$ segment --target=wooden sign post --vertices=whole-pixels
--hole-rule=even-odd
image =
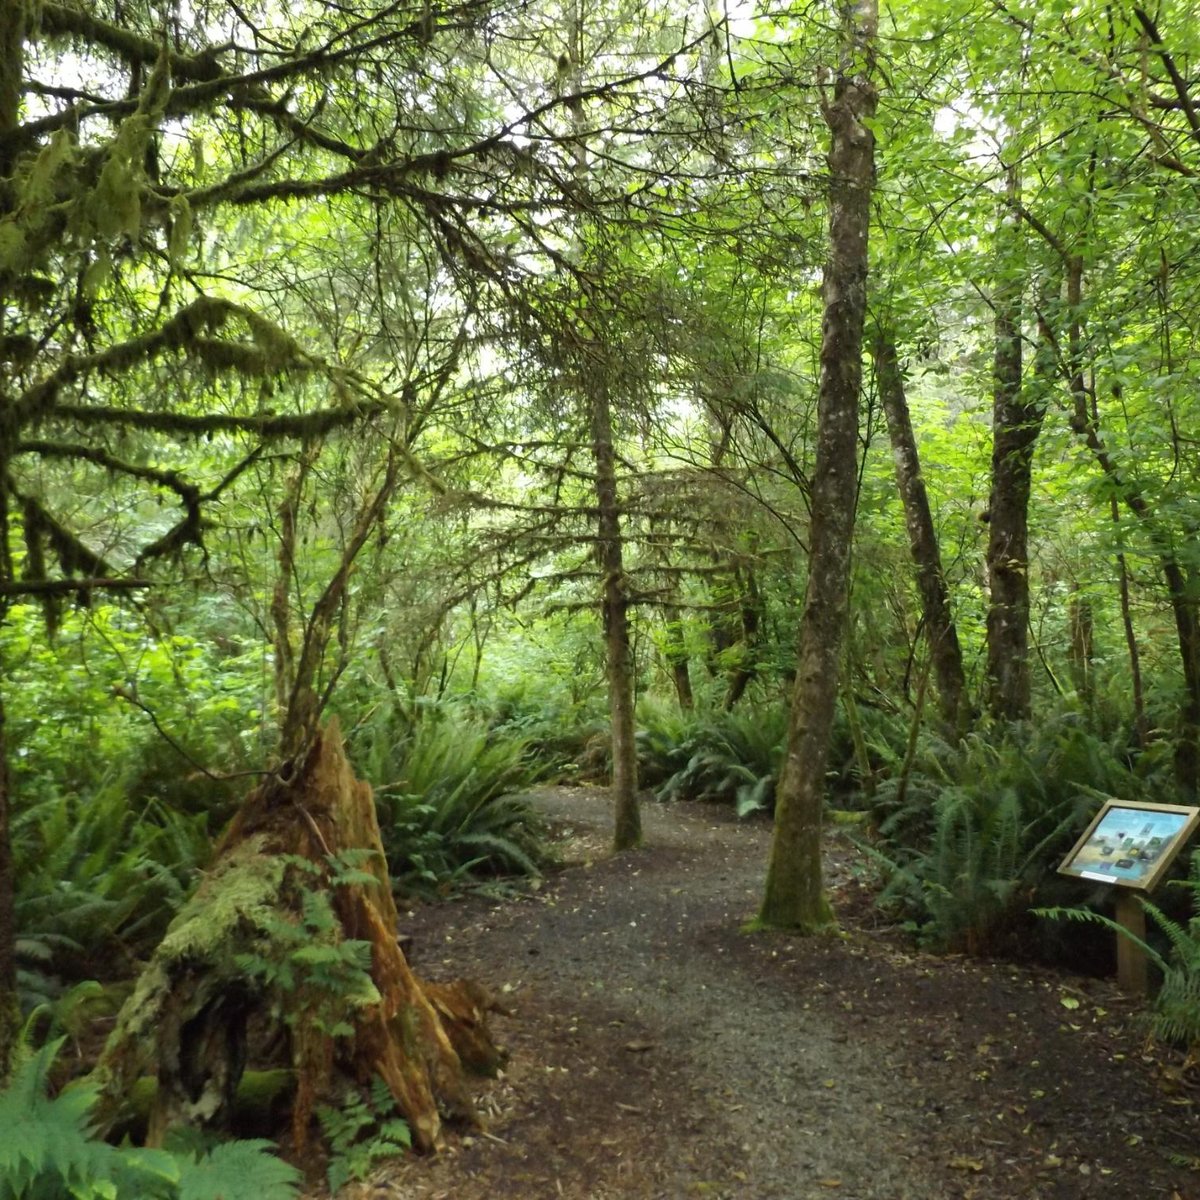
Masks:
[[[1148,989],[1147,957],[1138,942],[1145,942],[1145,911],[1137,893],[1149,894],[1200,823],[1200,807],[1151,804],[1108,800],[1059,867],[1060,873],[1117,887],[1115,920],[1124,932],[1117,935],[1118,983],[1122,990],[1131,995],[1144,996]]]
[[[1117,975],[1119,988],[1128,995],[1145,996],[1148,992],[1148,964],[1145,952],[1132,938],[1145,941],[1145,912],[1139,898],[1131,891],[1119,889],[1116,896],[1115,920],[1130,936],[1117,935]]]

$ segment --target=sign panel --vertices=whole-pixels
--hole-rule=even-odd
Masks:
[[[1058,872],[1076,877],[1147,891],[1153,888],[1200,823],[1200,807],[1148,804],[1130,801],[1108,800],[1060,866]]]

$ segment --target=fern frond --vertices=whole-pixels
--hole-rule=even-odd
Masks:
[[[274,1155],[272,1143],[262,1140],[245,1140],[219,1144],[203,1157],[184,1162],[180,1173],[178,1200],[289,1200],[297,1194],[301,1181],[300,1172]]]

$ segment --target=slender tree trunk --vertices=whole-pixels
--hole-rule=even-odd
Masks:
[[[14,890],[15,886],[11,836],[11,796],[3,702],[0,694],[0,1084],[8,1077],[20,1021],[16,987]],[[23,87],[24,44],[28,12],[25,0],[8,0],[0,6],[0,215],[8,211],[14,201],[11,183],[15,164],[8,135],[18,126]],[[8,508],[3,483],[13,447],[5,418],[12,402],[7,378],[0,372],[0,582],[11,583],[14,577],[12,556],[9,550]],[[0,334],[4,333],[5,298],[0,295]],[[0,623],[6,618],[7,601],[0,597]],[[0,689],[5,680],[0,674]]]
[[[383,476],[374,495],[363,502],[336,569],[308,615],[298,656],[294,657],[290,691],[281,721],[280,750],[282,758],[289,759],[301,752],[316,733],[320,715],[329,698],[337,671],[320,692],[316,689],[337,610],[345,602],[347,589],[359,554],[381,519],[400,481],[401,458],[394,443],[389,449]]]
[[[1165,536],[1151,504],[1117,464],[1100,434],[1099,416],[1094,394],[1090,394],[1084,378],[1082,338],[1082,259],[1076,256],[1067,260],[1067,297],[1071,315],[1069,334],[1070,358],[1070,383],[1073,399],[1072,429],[1080,436],[1126,506],[1142,524],[1156,550],[1176,626],[1184,688],[1175,758],[1176,777],[1183,787],[1194,791],[1200,783],[1200,612],[1195,579],[1185,571],[1169,538]],[[1128,587],[1123,554],[1120,558],[1123,620],[1135,676],[1135,718],[1145,730],[1144,703],[1141,694],[1140,662],[1128,607]],[[1119,398],[1119,386],[1113,389]]]
[[[737,666],[731,671],[723,706],[725,712],[731,712],[744,695],[747,688],[757,674],[758,666],[756,661],[762,620],[762,599],[754,573],[750,570],[744,580],[739,570],[735,576],[740,588],[740,639],[743,649]]]
[[[273,636],[274,676],[276,709],[281,718],[286,713],[295,678],[295,649],[293,645],[291,598],[295,575],[298,513],[308,473],[319,455],[320,445],[315,442],[303,450],[294,471],[286,483],[283,499],[279,508],[279,537],[278,570],[270,607]]]
[[[681,711],[685,713],[693,713],[695,708],[695,702],[690,675],[690,667],[688,659],[684,656],[673,660],[671,664],[672,675],[678,701]]]
[[[612,771],[611,784],[614,802],[614,849],[621,850],[636,848],[642,841],[638,791],[635,733],[633,673],[629,619],[628,586],[623,563],[623,548],[614,452],[611,409],[604,382],[591,384],[592,441],[595,464],[598,523],[597,556],[602,576],[601,612],[605,639],[611,734]]]
[[[581,392],[587,399],[594,462],[597,509],[597,559],[601,573],[601,616],[604,633],[611,734],[611,787],[614,803],[614,848],[619,851],[641,846],[642,834],[638,796],[632,650],[630,633],[628,580],[625,576],[611,404],[608,388],[608,358],[587,338],[585,324],[579,347]],[[568,17],[570,44],[569,64],[564,77],[575,95],[583,91],[583,16],[580,0],[572,0]],[[583,104],[577,99],[570,104],[576,140],[574,148],[574,175],[581,188],[586,184],[588,171]],[[587,257],[581,240],[580,257]]]
[[[1016,222],[1005,222],[1000,230],[999,282],[994,293],[995,341],[993,376],[993,451],[987,559],[991,599],[987,616],[987,706],[992,715],[1001,720],[1024,719],[1030,714],[1031,676],[1029,665],[1028,509],[1031,487],[1033,452],[1045,407],[1022,393],[1022,283],[1009,258],[1016,232]],[[1009,172],[1008,193],[1015,199],[1018,185],[1015,171]]]
[[[871,767],[870,756],[854,691],[853,680],[852,655],[848,652],[844,657],[843,677],[841,698],[843,710],[850,733],[855,762],[859,777],[860,790],[868,800],[874,796],[876,789],[875,775]]]
[[[1148,726],[1145,709],[1144,689],[1141,671],[1140,649],[1133,622],[1128,570],[1124,550],[1119,548],[1116,557],[1122,626],[1130,664],[1132,697],[1134,708],[1134,734],[1138,748],[1145,748],[1148,738]],[[1110,497],[1110,505],[1113,527],[1119,538],[1120,512],[1118,500],[1115,495]]]
[[[831,924],[832,916],[823,888],[821,833],[825,770],[837,696],[838,666],[848,604],[850,556],[857,482],[856,457],[867,275],[870,202],[874,179],[874,136],[869,126],[878,98],[871,77],[878,12],[877,0],[860,0],[841,9],[845,39],[833,96],[824,113],[831,134],[829,252],[823,280],[823,311],[816,458],[812,484],[809,574],[785,757],[777,790],[775,827],[758,925],[814,932]]]
[[[1072,679],[1077,695],[1084,706],[1090,709],[1094,701],[1094,617],[1090,599],[1076,587],[1068,598],[1068,614],[1070,633],[1070,660]]]
[[[690,672],[690,663],[683,635],[682,624],[677,617],[666,617],[667,639],[664,657],[670,670],[680,710],[684,713],[692,713],[696,707]]]
[[[11,177],[14,164],[9,135],[18,127],[23,88],[24,45],[27,27],[29,5],[26,0],[6,0],[0,8],[0,185],[7,193],[7,182]],[[5,208],[9,197],[0,193],[0,212]]]
[[[13,1064],[12,1056],[20,1021],[16,984],[15,944],[16,934],[14,896],[15,884],[11,837],[11,807],[12,803],[3,700],[0,696],[0,1085],[6,1080]]]
[[[873,350],[881,402],[884,409],[892,448],[898,490],[901,498],[934,671],[937,682],[942,721],[951,731],[964,732],[970,717],[962,655],[941,562],[939,546],[920,463],[895,345],[880,331],[874,341]]]

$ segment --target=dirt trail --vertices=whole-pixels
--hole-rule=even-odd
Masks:
[[[645,807],[647,850],[614,858],[606,853],[611,816],[604,790],[552,788],[534,793],[535,804],[552,820],[562,854],[573,862],[530,897],[500,904],[477,898],[422,909],[401,921],[415,939],[415,965],[432,978],[468,973],[490,985],[515,1012],[496,1022],[513,1055],[503,1079],[482,1089],[481,1107],[491,1115],[489,1136],[454,1137],[442,1158],[392,1165],[370,1185],[369,1196],[457,1199],[708,1197],[735,1200],[991,1200],[1200,1199],[1200,1175],[1184,1160],[1199,1152],[1195,1088],[1158,1053],[1146,1054],[1129,1006],[1106,983],[1008,966],[913,954],[896,938],[853,921],[863,907],[852,855],[833,849],[829,883],[846,927],[841,937],[805,940],[737,932],[760,896],[769,830],[706,806]]]

